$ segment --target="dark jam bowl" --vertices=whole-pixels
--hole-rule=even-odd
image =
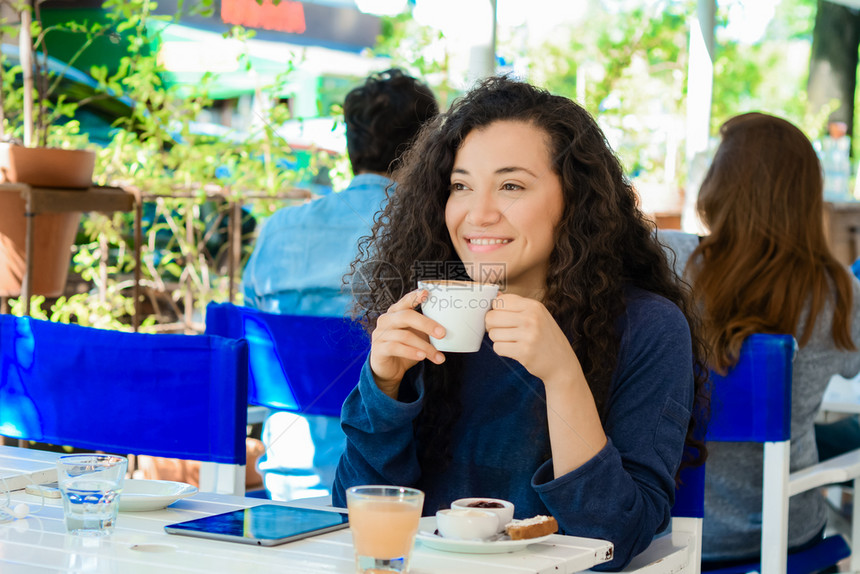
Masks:
[[[494,501],[486,500],[480,500],[473,502],[469,503],[467,506],[474,508],[479,508],[483,509],[490,508],[503,508],[504,506],[502,503]]]
[[[508,501],[500,499],[481,497],[471,497],[469,498],[462,498],[454,501],[450,504],[452,509],[481,509],[490,511],[496,513],[499,518],[499,526],[498,531],[503,532],[506,525],[513,519],[514,511],[514,504]]]

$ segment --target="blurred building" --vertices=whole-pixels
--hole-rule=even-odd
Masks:
[[[271,105],[273,99],[287,104],[294,118],[311,118],[329,115],[333,105],[341,103],[347,91],[371,72],[387,67],[386,60],[366,55],[381,31],[381,18],[360,11],[353,0],[282,0],[276,5],[270,0],[214,0],[210,14],[194,13],[194,1],[160,0],[154,14],[175,16],[180,3],[188,13],[171,22],[153,22],[147,26],[155,40],[151,46],[165,69],[164,80],[169,86],[198,86],[206,73],[214,74],[208,93],[215,103],[200,121],[243,131],[252,127],[258,107]],[[100,0],[46,0],[41,9],[45,26],[64,21],[105,20]],[[110,33],[101,38],[76,60],[75,66],[85,72],[93,66],[105,66],[112,72],[126,54],[122,33]],[[79,34],[52,34],[51,55],[64,62],[72,57],[83,41]],[[250,38],[225,38],[235,25],[253,32]]]

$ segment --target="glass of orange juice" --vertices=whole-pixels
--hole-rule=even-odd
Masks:
[[[424,493],[417,489],[394,486],[370,486],[355,486],[347,490],[347,502],[350,528],[353,538],[356,561],[356,573],[361,574],[391,572],[408,573],[411,553],[423,507]]]

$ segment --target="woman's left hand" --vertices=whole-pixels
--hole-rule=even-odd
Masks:
[[[541,379],[545,385],[557,381],[570,381],[573,373],[581,372],[581,367],[575,353],[561,329],[544,305],[536,300],[512,294],[501,294],[493,303],[493,307],[486,315],[485,324],[490,337],[494,344],[493,349],[499,355],[517,360],[533,375]]]

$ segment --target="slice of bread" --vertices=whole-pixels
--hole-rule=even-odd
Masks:
[[[507,535],[513,540],[530,539],[554,533],[558,531],[558,524],[555,518],[551,516],[538,515],[531,518],[520,520],[514,520],[507,524],[505,528]]]

